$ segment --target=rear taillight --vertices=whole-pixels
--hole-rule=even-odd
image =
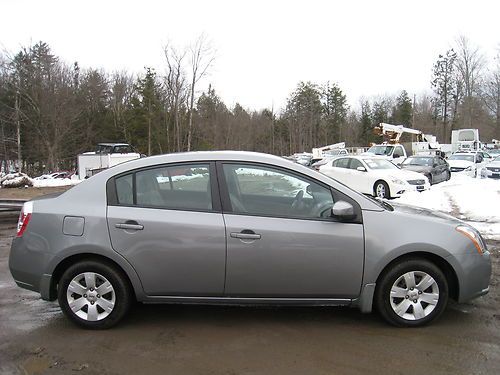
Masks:
[[[24,204],[20,214],[17,227],[17,237],[21,237],[26,229],[31,218],[33,210],[33,202],[30,201],[25,203]]]

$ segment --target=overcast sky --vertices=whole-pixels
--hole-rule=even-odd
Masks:
[[[300,80],[321,83],[328,81],[338,83],[353,106],[357,106],[360,97],[396,93],[403,89],[418,95],[429,89],[432,66],[438,55],[450,48],[458,35],[464,35],[480,47],[486,56],[493,58],[500,44],[500,1],[425,0],[415,1],[394,0],[292,1],[253,0],[241,1],[176,1],[98,1],[0,0],[2,19],[0,23],[0,46],[12,52],[40,40],[47,42],[55,54],[68,62],[78,61],[82,67],[92,67],[140,73],[145,65],[154,67],[161,73],[165,72],[162,46],[169,42],[179,46],[187,45],[205,32],[218,53],[210,75],[199,86],[204,90],[210,82],[229,107],[238,102],[247,108],[258,109],[273,106],[277,110],[283,107],[287,97]]]

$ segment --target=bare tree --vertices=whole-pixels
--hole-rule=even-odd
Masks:
[[[474,107],[474,95],[478,92],[480,79],[485,63],[484,57],[477,46],[472,45],[468,38],[464,36],[460,36],[456,41],[457,47],[456,46],[457,57],[455,62],[460,78],[463,84],[464,92],[464,103],[466,112],[465,121],[466,125],[472,127]]]
[[[126,72],[115,72],[112,76],[111,82],[110,99],[110,106],[113,116],[113,124],[115,128],[120,130],[126,142],[130,142],[130,141],[127,129],[127,123],[124,118],[126,109],[129,105],[133,91],[133,78]]]
[[[177,151],[181,152],[181,143],[180,108],[182,103],[185,99],[186,91],[186,78],[183,66],[183,62],[186,55],[186,51],[179,52],[175,47],[167,44],[164,48],[164,52],[167,64],[167,74],[165,82],[174,114],[174,119],[175,139]],[[188,151],[190,144],[188,140]]]
[[[189,103],[187,151],[191,150],[193,119],[194,100],[195,92],[195,86],[198,82],[201,79],[205,76],[215,60],[215,52],[208,41],[206,35],[202,34],[198,38],[194,44],[189,49],[190,59],[191,77]]]
[[[496,65],[494,70],[490,71],[486,77],[482,86],[482,97],[487,108],[494,117],[495,124],[496,130],[496,136],[500,136],[500,53],[496,59]]]

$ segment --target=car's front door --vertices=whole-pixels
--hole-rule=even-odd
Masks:
[[[127,259],[138,273],[146,294],[154,296],[169,295],[222,296],[224,287],[226,247],[225,240],[225,230],[215,176],[215,165],[208,163],[193,163],[164,166],[136,171],[116,177],[108,182],[108,200],[107,219],[110,236],[113,248]]]
[[[447,167],[446,163],[443,159],[439,157],[435,157],[434,160],[434,165],[436,165],[437,166],[433,169],[436,170],[436,174],[437,176],[436,181],[445,181],[447,177]]]
[[[257,164],[235,163],[226,162],[217,166],[222,195],[227,237],[227,254],[225,295],[232,297],[276,297],[297,298],[301,297],[352,298],[359,294],[362,278],[364,251],[363,227],[359,219],[354,223],[344,223],[335,221],[330,214],[334,200],[350,200],[350,198],[319,182],[286,170]]]

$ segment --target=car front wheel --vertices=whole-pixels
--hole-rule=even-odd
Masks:
[[[388,186],[386,182],[382,181],[377,181],[374,187],[374,195],[379,198],[389,199],[390,197],[390,191]]]
[[[58,300],[63,313],[72,321],[82,327],[90,329],[105,329],[114,326],[126,315],[131,303],[131,295],[129,286],[121,272],[107,264],[91,260],[77,263],[69,267],[61,277],[58,287]]]
[[[376,304],[379,312],[386,321],[393,325],[401,327],[415,327],[424,325],[438,318],[445,310],[448,299],[448,283],[442,271],[432,263],[423,259],[408,259],[398,263],[382,275],[378,283],[376,293]]]

